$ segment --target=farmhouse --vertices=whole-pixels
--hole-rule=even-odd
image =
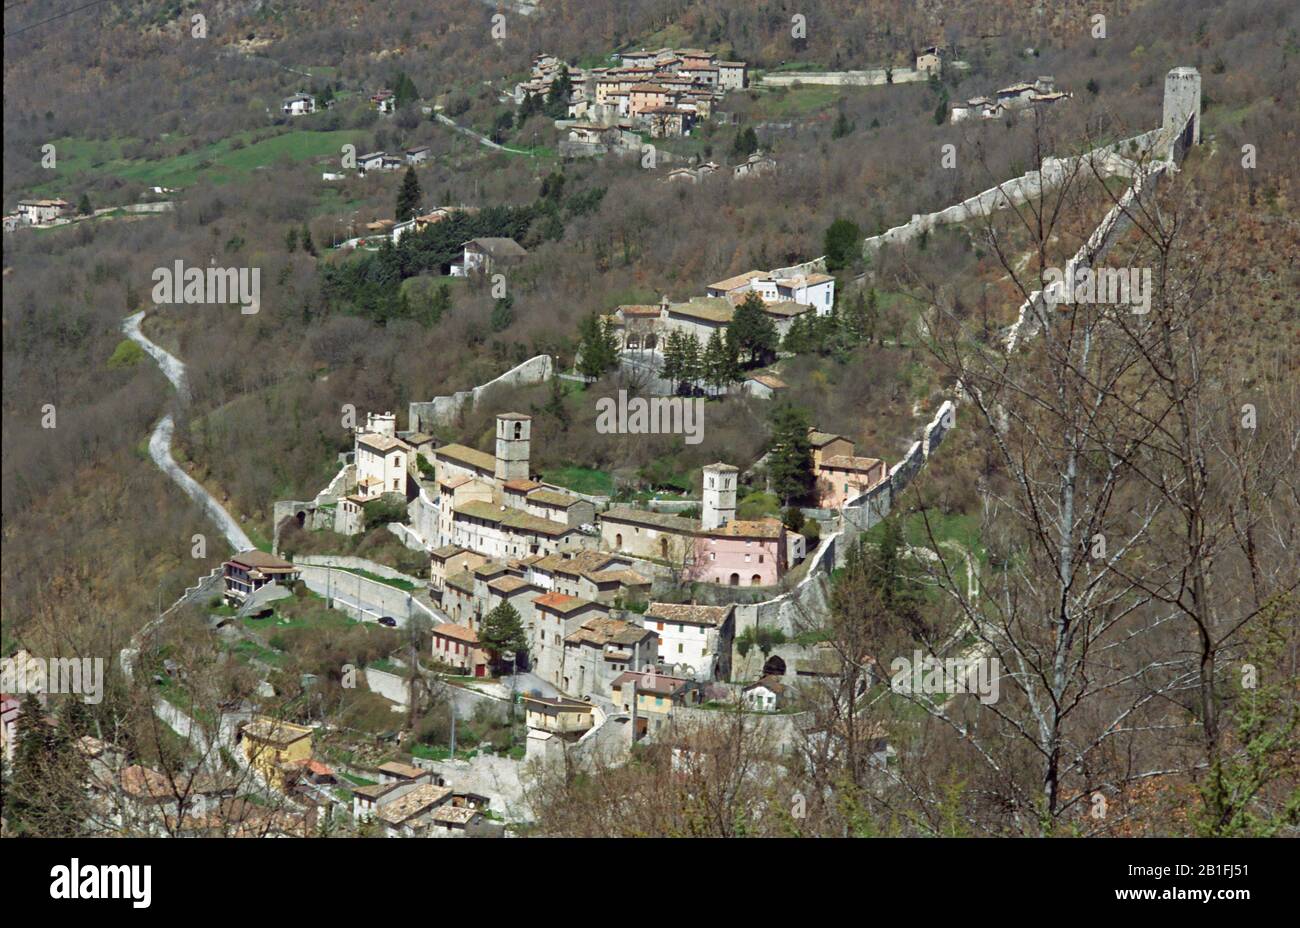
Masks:
[[[312,95],[300,92],[288,97],[284,98],[282,102],[282,111],[285,115],[296,116],[314,113],[316,109],[316,100]]]
[[[298,579],[300,572],[295,565],[274,555],[254,549],[233,556],[223,564],[224,595],[227,602],[238,607],[253,593],[270,583],[288,584]]]
[[[518,264],[528,253],[514,239],[499,237],[477,238],[462,244],[463,256],[461,261],[451,266],[451,276],[465,276],[477,272],[489,274],[498,269]]]

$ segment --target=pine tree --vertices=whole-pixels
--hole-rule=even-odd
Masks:
[[[88,194],[84,193],[80,197],[77,209],[78,214],[84,216],[90,215],[93,211]]]
[[[766,312],[762,298],[752,291],[736,309],[728,330],[740,350],[748,353],[750,365],[765,363],[774,354],[778,344],[778,336],[773,322]]]
[[[304,222],[299,237],[300,242],[303,251],[314,257],[317,253],[308,227]]]
[[[413,165],[408,166],[397,198],[395,214],[397,222],[403,222],[420,214],[423,193]]]
[[[682,376],[682,336],[678,330],[672,330],[663,344],[662,357],[661,376],[673,384],[674,391]]]
[[[681,343],[681,365],[680,378],[688,388],[688,392],[693,392],[695,385],[702,377],[702,350],[697,336],[693,334],[683,335]]]
[[[729,354],[726,344],[719,330],[714,330],[705,347],[702,359],[702,367],[703,377],[707,384],[713,388],[715,393],[719,391],[730,382],[729,375],[730,371]]]
[[[296,250],[298,242],[298,230],[294,227],[290,227],[286,234],[285,243],[286,249],[290,254]]]
[[[768,470],[773,491],[780,497],[784,505],[789,505],[792,500],[801,500],[809,494],[813,486],[812,453],[806,413],[787,402],[775,407],[771,414],[771,435],[768,447]]]
[[[507,652],[519,652],[527,649],[527,640],[519,613],[509,602],[503,601],[484,617],[479,633],[479,643],[491,656],[494,662],[501,660],[503,654]]]
[[[758,150],[758,143],[754,127],[746,127],[737,132],[732,148],[732,155],[738,159],[744,159]]]
[[[618,344],[617,337],[609,323],[593,313],[580,324],[580,343],[577,367],[579,374],[590,380],[596,379],[618,365]]]
[[[835,220],[827,229],[824,239],[824,248],[827,270],[832,273],[852,265],[857,259],[860,253],[862,235],[859,227],[850,220],[841,218]]]
[[[490,327],[493,332],[501,332],[508,328],[514,320],[513,305],[513,298],[510,294],[496,300],[490,318]]]

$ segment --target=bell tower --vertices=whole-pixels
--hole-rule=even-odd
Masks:
[[[702,469],[703,483],[702,527],[707,530],[717,528],[735,519],[738,471],[736,467],[719,462],[706,466]]]
[[[497,480],[528,479],[529,473],[531,416],[517,413],[504,413],[496,416],[496,435],[495,476]]]

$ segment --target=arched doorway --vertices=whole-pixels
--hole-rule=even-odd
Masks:
[[[661,555],[664,559],[668,559],[669,553],[669,548],[668,539],[664,538],[660,538],[660,547]]]
[[[644,344],[645,349],[652,352],[657,346],[657,337],[653,334],[645,335]]]
[[[617,533],[615,537],[615,547],[621,549],[623,545],[623,537],[621,533]]]
[[[740,579],[738,573],[731,573],[729,580],[729,585],[734,586],[738,586]]]
[[[776,655],[772,655],[766,661],[763,666],[763,675],[785,676],[786,672],[786,663],[782,658]]]
[[[751,586],[761,586],[761,577],[758,573],[751,576]]]

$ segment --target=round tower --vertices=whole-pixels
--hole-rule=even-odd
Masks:
[[[707,530],[719,527],[735,519],[738,471],[736,467],[719,462],[706,466],[702,469],[703,475],[702,527]]]
[[[495,477],[501,481],[529,478],[531,416],[517,413],[504,413],[496,416],[496,446]]]

